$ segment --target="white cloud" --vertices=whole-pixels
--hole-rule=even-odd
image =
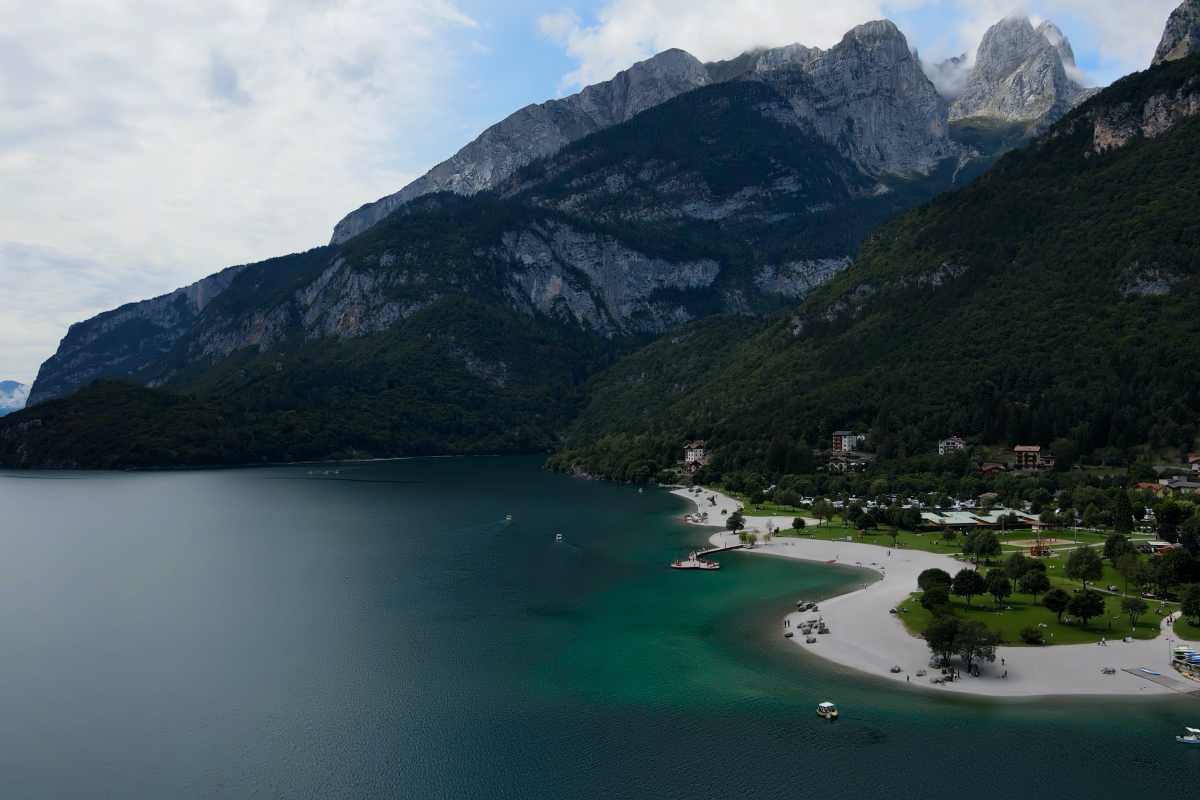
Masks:
[[[0,250],[0,278],[6,310],[37,297],[22,293],[19,277],[31,274],[28,265],[72,264],[58,279],[105,287],[103,307],[168,291],[229,264],[255,260],[323,243],[339,217],[362,203],[394,191],[429,165],[416,161],[405,140],[426,137],[447,80],[455,80],[457,44],[479,37],[478,25],[449,0],[213,0],[146,3],[139,0],[38,0],[0,0],[0,241],[25,243],[19,264],[12,245]],[[0,361],[28,362],[27,348],[39,347],[44,360],[75,317],[48,325],[36,320],[22,333],[5,324]],[[32,378],[26,366],[13,366],[22,373],[5,377]],[[28,258],[34,250],[55,258]]]
[[[105,265],[87,259],[74,257],[48,247],[0,241],[0,380],[11,379],[30,384],[41,362],[48,357],[71,324],[134,299],[129,294],[131,286],[169,285],[177,277],[169,270],[139,261]]]
[[[1090,48],[1102,82],[1148,65],[1168,15],[1180,0],[1030,0],[1023,4],[1016,0],[784,0],[608,0],[586,21],[569,9],[544,16],[538,21],[541,34],[561,44],[579,66],[564,76],[563,86],[570,89],[608,78],[632,62],[671,47],[682,47],[703,60],[725,59],[756,46],[775,46],[796,42],[825,48],[837,42],[848,28],[873,19],[892,18],[901,22],[909,39],[927,57],[939,59],[973,51],[988,26],[1011,13],[1028,13],[1036,19],[1051,18],[1064,29],[1079,52],[1081,44]]]
[[[702,60],[725,59],[755,46],[776,46],[798,41],[808,45],[825,47],[835,43],[855,24],[885,16],[882,3],[872,0],[840,0],[836,2],[814,2],[810,0],[633,0],[610,0],[587,23],[570,9],[544,16],[538,21],[542,34],[563,45],[580,66],[565,77],[564,86],[576,87],[607,79],[633,62],[674,46],[685,49]]]

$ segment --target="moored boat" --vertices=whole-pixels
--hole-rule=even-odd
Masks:
[[[1188,734],[1180,736],[1176,736],[1176,742],[1192,745],[1200,745],[1200,729],[1189,727],[1184,727]]]
[[[834,703],[826,701],[818,704],[817,709],[817,715],[829,720],[837,719],[839,714],[837,706]]]

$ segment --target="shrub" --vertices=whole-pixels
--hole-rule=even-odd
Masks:
[[[1026,626],[1019,631],[1019,636],[1022,642],[1029,645],[1043,645],[1045,641],[1043,631],[1036,626]]]

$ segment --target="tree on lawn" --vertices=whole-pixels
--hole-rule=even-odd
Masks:
[[[935,617],[926,629],[924,636],[932,653],[945,664],[956,651],[956,642],[962,623],[957,617],[948,614]]]
[[[933,585],[922,593],[920,601],[921,606],[927,610],[934,612],[944,609],[949,603],[949,596],[948,587],[941,585]]]
[[[1090,619],[1102,615],[1105,609],[1105,604],[1103,596],[1094,590],[1084,589],[1075,593],[1071,598],[1066,609],[1073,615],[1080,618],[1086,628]]]
[[[1107,537],[1104,544],[1104,558],[1108,559],[1115,568],[1119,559],[1126,554],[1136,552],[1126,535],[1119,533],[1114,533]]]
[[[826,525],[831,522],[835,511],[831,503],[826,500],[822,499],[814,502],[811,508],[813,514]]]
[[[1012,592],[1012,586],[1006,571],[1002,569],[992,569],[986,578],[987,592],[993,596],[995,607],[998,610],[1003,599],[1009,597]]]
[[[985,580],[976,570],[964,568],[956,574],[952,582],[952,593],[965,599],[970,606],[972,598],[983,593],[988,589]]]
[[[806,526],[806,520],[802,517],[797,517],[793,519],[792,528],[797,531],[804,530]]]
[[[1018,584],[1018,590],[1024,594],[1031,595],[1036,603],[1039,595],[1049,590],[1051,586],[1049,579],[1044,571],[1036,570],[1030,570],[1020,577]]]
[[[1184,589],[1182,595],[1181,609],[1184,616],[1194,624],[1200,624],[1200,584],[1191,584]]]
[[[1124,613],[1128,615],[1130,620],[1131,628],[1136,628],[1138,619],[1149,610],[1149,606],[1143,599],[1136,597],[1127,597],[1122,600],[1121,607]]]
[[[1116,571],[1123,577],[1125,584],[1125,594],[1128,594],[1130,582],[1137,588],[1141,586],[1144,579],[1144,565],[1136,552],[1128,552],[1119,557],[1115,565]]]
[[[1069,553],[1065,569],[1065,573],[1068,578],[1081,581],[1086,589],[1089,582],[1100,580],[1103,574],[1103,563],[1098,553],[1090,547],[1079,547]]]
[[[929,568],[920,573],[917,580],[918,587],[925,593],[934,587],[939,586],[949,589],[952,583],[952,577],[945,571],[938,568]]]
[[[1030,566],[1033,561],[1022,552],[1018,551],[1012,553],[1005,562],[1004,568],[1009,579],[1015,582],[1019,580],[1031,567]]]
[[[998,642],[998,636],[991,631],[981,622],[972,620],[961,624],[954,641],[956,651],[963,660],[965,668],[969,671],[977,660],[995,661],[995,649]]]
[[[745,526],[744,517],[740,510],[736,510],[726,518],[726,526],[728,530],[735,533],[742,530]]]
[[[1119,533],[1127,534],[1133,531],[1133,511],[1128,492],[1125,488],[1118,488],[1116,495],[1113,514],[1113,521],[1114,529]]]
[[[993,532],[985,530],[978,530],[969,534],[963,546],[964,553],[970,557],[974,563],[978,564],[979,560],[999,555],[1001,551],[1000,541]]]
[[[1062,614],[1067,608],[1071,600],[1071,596],[1064,590],[1060,588],[1053,588],[1046,592],[1042,599],[1042,605],[1055,614],[1059,623],[1062,623]]]
[[[892,542],[892,547],[894,548],[898,546],[898,541],[900,534],[899,528],[895,525],[891,525],[889,530],[889,534],[891,538]]]

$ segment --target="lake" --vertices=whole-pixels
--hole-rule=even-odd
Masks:
[[[397,798],[859,798],[879,793],[960,800],[965,796],[1106,797],[1181,791],[1200,773],[1200,754],[1173,742],[1182,725],[1200,723],[1200,703],[1194,699],[994,702],[905,690],[821,662],[782,639],[781,617],[798,599],[828,596],[868,578],[855,571],[744,554],[723,555],[719,573],[689,573],[665,568],[705,535],[679,522],[688,504],[663,491],[577,480],[541,471],[539,458],[476,458],[171,473],[0,473],[0,766],[6,798]],[[827,725],[812,711],[825,698],[839,702],[844,718]]]

